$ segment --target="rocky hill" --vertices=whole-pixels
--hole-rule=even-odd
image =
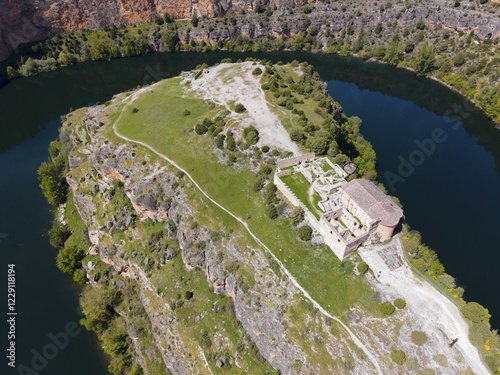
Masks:
[[[202,17],[215,18],[227,15],[233,15],[237,18],[244,18],[245,13],[262,13],[267,9],[271,11],[278,10],[271,25],[249,23],[246,32],[250,38],[265,35],[281,36],[298,33],[305,22],[321,30],[347,31],[361,27],[375,28],[378,23],[385,25],[396,23],[402,26],[422,21],[430,27],[442,27],[467,33],[473,32],[480,41],[499,36],[500,30],[500,21],[497,8],[490,4],[482,4],[478,1],[463,2],[440,0],[425,0],[413,3],[389,1],[381,2],[374,0],[353,2],[346,0],[331,2],[292,0],[229,0],[218,1],[204,0],[194,2],[181,0],[108,0],[104,3],[88,0],[76,1],[62,0],[36,1],[32,0],[3,0],[0,9],[0,60],[4,59],[20,44],[41,40],[57,34],[86,29],[99,29],[114,25],[125,25],[151,21],[167,15],[172,19],[190,19],[194,17]],[[306,14],[294,13],[293,6],[307,4]],[[220,39],[215,31],[212,40]],[[284,22],[290,25],[284,28]]]
[[[497,335],[488,331],[487,312],[477,304],[466,312],[475,320],[470,331],[457,306],[425,282],[413,276],[398,241],[363,250],[363,258],[373,270],[358,271],[363,260],[357,255],[341,263],[325,245],[318,232],[304,240],[297,238],[297,228],[306,225],[302,217],[280,197],[269,178],[278,159],[307,147],[319,147],[321,137],[336,137],[342,145],[338,124],[353,137],[350,120],[324,91],[318,76],[308,64],[272,67],[250,62],[238,64],[225,64],[193,72],[117,96],[103,105],[80,109],[66,116],[59,141],[50,146],[52,161],[67,158],[68,168],[63,175],[69,186],[63,222],[72,235],[59,241],[58,266],[86,285],[81,300],[85,326],[97,333],[105,352],[111,356],[110,371],[115,374],[323,374],[478,373],[490,373],[479,354],[486,339],[489,348],[485,355],[491,368],[496,368]],[[338,161],[348,161],[332,141],[328,153]],[[296,145],[293,141],[300,126],[308,130]],[[447,344],[458,336],[460,342],[452,349]],[[453,289],[454,279],[446,274],[447,286]],[[50,239],[57,239],[57,220]]]

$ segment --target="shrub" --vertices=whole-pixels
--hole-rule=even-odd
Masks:
[[[312,228],[306,224],[298,229],[298,235],[301,240],[306,241],[310,241],[312,237]]]
[[[212,341],[209,333],[205,330],[204,329],[201,333],[200,337],[200,341],[203,347],[206,349],[210,348],[212,345]]]
[[[230,151],[235,151],[236,149],[236,143],[233,135],[232,132],[228,132],[226,137],[225,139],[226,145],[226,149]]]
[[[362,260],[359,264],[358,262],[357,268],[358,272],[362,275],[363,275],[368,271],[369,267],[367,263],[363,261]]]
[[[190,300],[193,296],[194,295],[192,291],[186,291],[185,294],[185,298],[186,300]]]
[[[272,172],[273,171],[272,167],[266,164],[262,164],[260,168],[259,167],[258,176],[269,176]]]
[[[235,106],[235,112],[240,113],[242,113],[246,111],[246,109],[244,105],[240,103],[237,103]]]
[[[262,74],[262,69],[261,71],[260,67],[255,68],[252,72],[252,76],[253,75],[257,76]]]
[[[441,282],[446,288],[453,289],[456,287],[455,279],[451,276],[447,274],[442,274],[444,275],[440,275],[437,277],[439,282]]]
[[[485,308],[479,304],[475,302],[470,302],[468,303],[462,307],[462,313],[465,317],[473,322],[477,322],[488,321],[490,317],[489,311]]]
[[[413,331],[411,335],[412,340],[416,345],[420,346],[426,343],[426,342],[428,338],[425,332],[419,331]]]
[[[82,261],[85,255],[84,249],[76,246],[70,246],[60,250],[57,255],[56,259],[56,263],[59,269],[65,273],[72,276],[76,270],[82,267]]]
[[[208,127],[203,123],[197,123],[195,127],[195,131],[198,135],[202,135],[207,133],[208,129]]]
[[[134,107],[132,110],[132,113],[137,113],[139,111],[138,108]]]
[[[397,298],[394,302],[394,305],[399,309],[404,309],[402,308],[406,307],[406,302],[405,300],[401,298]]]
[[[254,191],[259,192],[257,191],[261,191],[264,186],[265,182],[265,178],[263,177],[259,177],[254,183]]]
[[[188,116],[192,113],[190,111],[186,109],[187,110],[184,110],[183,114],[184,116]]]
[[[391,358],[396,364],[401,365],[406,361],[406,355],[404,351],[400,350],[393,350],[390,355]]]
[[[266,207],[265,212],[267,217],[274,220],[275,219],[278,217],[278,212],[276,207],[272,204],[267,206]]]
[[[42,163],[37,172],[40,182],[40,186],[45,197],[50,205],[55,206],[63,203],[66,199],[68,186],[65,179],[65,173],[66,163],[64,159],[59,157],[50,161]]]
[[[302,207],[298,206],[297,206],[293,208],[291,215],[291,219],[293,224],[296,225],[300,223],[304,218],[304,211]]]
[[[259,133],[256,128],[252,125],[251,125],[243,129],[243,138],[245,139],[247,148],[251,146],[256,144],[259,140]]]
[[[264,145],[261,149],[263,153],[265,153],[269,152],[270,148],[268,147],[270,146]]]
[[[380,304],[380,310],[384,315],[388,315],[388,316],[394,313],[395,309],[395,307],[389,302],[387,301]]]
[[[66,228],[66,227],[61,224],[59,220],[55,219],[52,227],[49,231],[48,233],[49,237],[49,241],[52,246],[57,249],[60,249],[64,247],[65,242],[68,238],[70,234],[70,233]]]
[[[217,148],[222,149],[224,147],[224,143],[225,139],[226,138],[224,134],[220,134],[216,136],[215,140],[215,144]]]

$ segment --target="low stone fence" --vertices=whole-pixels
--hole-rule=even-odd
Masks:
[[[276,173],[279,178],[291,175],[293,172],[293,171],[289,169],[287,170],[281,171]]]
[[[278,168],[281,169],[297,165],[302,162],[307,161],[313,161],[315,158],[315,153],[313,152],[309,152],[311,153],[306,153],[299,156],[293,157],[292,157],[278,161]]]

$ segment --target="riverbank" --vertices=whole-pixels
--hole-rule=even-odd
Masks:
[[[399,187],[397,194],[403,202],[406,214],[413,226],[424,233],[425,242],[431,242],[450,273],[456,276],[458,284],[465,287],[467,299],[479,301],[496,317],[497,302],[491,291],[499,288],[494,265],[498,264],[490,235],[498,230],[496,222],[498,181],[493,158],[499,156],[497,133],[484,131],[493,127],[477,112],[473,110],[453,132],[447,133],[449,138],[418,170],[415,176]],[[396,160],[398,155],[406,155],[415,147],[413,140],[427,138],[434,128],[448,129],[449,124],[441,121],[443,113],[455,103],[461,103],[461,98],[428,80],[413,77],[403,70],[396,70],[385,64],[362,64],[354,59],[340,59],[333,55],[310,55],[302,52],[300,60],[310,61],[328,82],[332,87],[332,95],[340,100],[349,115],[359,115],[363,120],[362,131],[377,150],[380,177],[386,169],[392,170],[387,161]],[[52,119],[57,119],[71,107],[76,108],[97,102],[104,103],[117,93],[134,88],[155,77],[175,76],[180,73],[180,67],[191,69],[202,63],[212,64],[223,58],[221,52],[202,54],[157,54],[98,63],[85,63],[55,72],[14,81],[0,90],[0,95],[5,107],[3,114],[4,124],[17,124],[6,127],[0,144],[2,149],[19,150],[19,160],[25,160],[26,150],[14,145],[35,136],[42,128],[53,127],[49,140],[58,135]],[[13,242],[1,242],[21,255],[22,249],[48,255],[47,261],[54,265],[52,250],[39,252],[42,245],[35,240],[28,242],[15,234],[16,213],[19,206],[16,200],[11,200],[13,211],[8,215],[10,223],[5,222],[2,231],[9,234]],[[58,325],[47,327],[43,321],[36,319],[39,324],[32,329],[34,341],[38,331],[41,337],[39,348],[43,347],[46,332],[58,332]],[[24,146],[32,150],[41,148],[43,154],[37,164],[45,157],[48,140],[37,138]],[[6,153],[6,166],[16,167],[18,174],[5,182],[24,181],[25,169],[9,161],[13,158]],[[34,177],[33,190],[21,196],[40,196],[37,181]],[[477,190],[479,185],[482,190],[471,203],[463,197]],[[286,56],[277,54],[272,56],[265,55],[260,58],[286,61]],[[47,230],[47,221],[44,228],[33,226],[34,238]],[[19,187],[14,187],[6,196],[19,196]],[[481,212],[482,221],[469,221],[477,212]],[[29,102],[33,111],[18,111]],[[58,358],[62,363],[68,358],[65,350]],[[381,141],[373,138],[374,134],[381,134]],[[435,98],[428,97],[425,93],[433,93]],[[23,242],[25,247],[14,247]],[[61,273],[52,266],[53,272]],[[240,54],[238,58],[247,58]]]
[[[431,76],[454,89],[475,103],[496,123],[500,123],[500,84],[496,78],[500,73],[497,62],[498,37],[483,32],[483,27],[463,26],[464,19],[472,14],[477,14],[481,24],[487,19],[494,31],[497,23],[500,31],[500,18],[489,13],[491,5],[477,9],[469,7],[448,7],[428,1],[428,5],[411,7],[401,4],[379,7],[369,3],[344,7],[340,1],[343,13],[332,16],[332,11],[337,5],[319,3],[301,6],[271,10],[262,8],[262,12],[243,12],[239,14],[225,14],[218,18],[196,18],[174,22],[168,17],[156,19],[154,23],[125,26],[111,26],[99,31],[77,31],[69,34],[59,35],[45,41],[26,46],[1,65],[0,70],[9,68],[7,74],[11,77],[35,74],[39,71],[48,71],[83,61],[107,60],[120,57],[135,56],[155,51],[194,51],[198,52],[223,51],[263,52],[268,51],[321,51],[347,56],[358,56],[366,61],[370,59],[413,70],[416,74]],[[355,15],[360,6],[371,10],[372,18],[362,19]],[[444,20],[435,17],[434,8],[441,14],[453,15]]]
[[[139,273],[138,282],[145,283],[145,288],[149,291],[144,298],[150,299],[164,297],[161,293],[168,293],[155,283],[157,273],[168,268],[168,266],[157,267],[156,262],[162,262],[162,253],[158,259],[154,253],[148,254],[148,265],[153,258],[154,265],[143,267],[142,254],[132,251],[139,246],[148,252],[149,246],[140,246],[136,241],[142,241],[147,238],[139,234],[138,226],[144,224],[132,223],[129,231],[127,217],[129,210],[123,210],[124,191],[129,191],[127,196],[135,207],[144,207],[147,201],[148,206],[160,208],[164,206],[161,201],[163,195],[171,197],[169,213],[176,212],[177,207],[189,207],[190,214],[177,220],[177,225],[168,225],[168,233],[153,238],[166,238],[177,230],[177,237],[180,242],[180,253],[190,267],[205,267],[199,256],[195,257],[192,253],[204,249],[206,262],[213,262],[211,253],[215,239],[196,233],[205,226],[206,218],[211,218],[210,223],[214,220],[224,220],[224,226],[217,225],[218,229],[231,227],[233,235],[240,235],[242,231],[223,215],[212,214],[211,211],[199,216],[200,206],[176,201],[191,196],[193,188],[201,189],[204,211],[214,209],[206,204],[205,197],[209,197],[210,202],[217,202],[215,210],[222,208],[224,212],[238,218],[245,217],[244,228],[257,234],[259,244],[272,253],[288,276],[293,275],[292,283],[303,292],[305,289],[314,299],[314,303],[321,307],[320,312],[328,311],[327,316],[342,316],[344,310],[342,304],[346,305],[347,315],[350,325],[360,324],[363,328],[359,327],[355,335],[362,331],[364,345],[370,347],[369,353],[376,353],[377,358],[374,363],[378,366],[383,366],[387,373],[398,372],[401,365],[422,367],[414,360],[422,360],[422,355],[415,357],[412,353],[416,350],[421,351],[408,341],[406,336],[391,328],[393,324],[400,324],[401,318],[405,327],[416,322],[408,322],[401,317],[406,316],[404,310],[395,314],[389,318],[381,318],[373,307],[373,298],[363,292],[365,288],[357,277],[351,271],[352,265],[350,260],[340,264],[333,254],[321,247],[309,248],[288,233],[292,229],[287,224],[288,217],[285,210],[280,214],[280,218],[272,216],[263,217],[263,200],[261,194],[248,190],[255,178],[255,174],[246,172],[246,158],[253,159],[256,152],[244,153],[243,149],[232,149],[227,144],[222,153],[214,149],[213,141],[209,135],[202,132],[191,132],[183,130],[182,123],[172,120],[172,115],[176,119],[184,119],[188,116],[194,116],[194,122],[208,110],[200,111],[198,106],[208,104],[199,102],[190,96],[181,95],[185,100],[189,100],[189,115],[182,115],[183,108],[179,99],[179,83],[177,79],[171,79],[140,90],[134,93],[117,96],[109,105],[92,108],[84,123],[80,124],[72,115],[69,119],[75,136],[83,141],[87,132],[90,136],[86,142],[92,142],[92,147],[97,147],[101,150],[95,153],[95,157],[85,158],[86,152],[74,152],[70,163],[75,166],[70,172],[69,179],[73,191],[81,192],[84,196],[79,196],[79,206],[88,213],[83,215],[92,225],[102,229],[97,230],[97,235],[92,235],[95,250],[92,255],[99,254],[109,265],[111,257],[114,269],[119,271],[127,268]],[[150,156],[144,155],[141,149],[122,145],[113,138],[109,128],[111,125],[136,143],[152,148],[169,162],[175,159],[174,166],[181,168],[181,173],[159,173],[158,168],[164,171],[164,166],[143,160],[145,156],[149,161]],[[239,304],[249,299],[241,294],[265,284],[265,290],[269,291],[269,280],[263,280],[263,284],[256,279],[256,284],[245,278],[246,273],[242,271],[243,264],[255,264],[251,261],[245,262],[238,261],[239,268],[228,270],[229,274],[236,272],[237,279],[243,277],[243,282],[234,293],[228,292],[235,301],[237,312]],[[322,340],[311,343],[315,350],[301,359],[301,366],[308,368],[321,355],[327,355],[319,360],[322,366],[334,365],[336,356],[331,349],[328,354],[323,353],[324,343],[331,341],[321,333]],[[156,195],[152,192],[150,197],[145,197],[139,193],[144,191],[140,185],[142,181],[154,176],[155,183],[159,183],[163,189],[182,189],[182,193],[169,191],[168,194]],[[453,361],[449,355],[447,362],[437,361],[432,366],[440,366],[458,368],[465,365],[458,356]],[[157,121],[146,121],[146,118],[165,118],[163,111],[171,113],[169,125],[157,128]],[[108,178],[121,179],[124,184],[107,182],[109,186],[94,190],[91,186],[103,186],[100,176]],[[105,228],[109,228],[109,235],[118,238],[125,238],[120,249],[114,249]],[[252,316],[265,317],[261,310],[267,311],[267,294],[258,293],[261,297],[265,294],[266,298],[258,304],[260,314],[249,314]],[[399,357],[393,359],[393,353],[400,353],[403,347],[407,355],[413,358],[406,363]],[[355,359],[350,366],[363,366],[364,374],[373,372],[367,365],[366,361],[359,363]],[[219,158],[234,152],[236,157],[230,164],[220,162]],[[105,283],[109,276],[104,274],[102,267],[96,267],[100,283]],[[105,212],[92,214],[92,207],[103,207],[101,200],[105,201],[108,208]],[[210,348],[205,348],[208,352],[206,366],[212,366],[215,358]],[[398,344],[394,346],[379,346],[380,340],[384,341],[388,339],[385,335],[390,335],[390,341]],[[156,308],[152,311],[152,302],[145,305],[147,314],[157,316]],[[215,264],[210,263],[208,276],[218,272]],[[293,326],[298,325],[296,307],[291,307],[287,310],[294,310]],[[267,340],[261,336],[253,337],[260,349],[263,344],[261,340]],[[285,79],[284,72],[270,71],[267,73],[273,77],[279,75]],[[269,156],[261,153],[259,160],[266,160],[277,152],[270,152]],[[429,351],[429,359],[443,348],[436,348]],[[275,273],[281,268],[271,261],[270,268]],[[160,306],[161,311],[173,315],[170,311],[164,310],[161,300],[153,305]],[[283,364],[276,365],[280,359],[273,356],[272,363],[280,369]],[[429,265],[434,269],[440,269],[432,256],[433,260]],[[250,246],[253,251],[251,256],[255,256],[261,249]],[[162,330],[161,322],[154,319],[152,323]],[[245,320],[242,324],[246,327],[257,322]],[[190,223],[191,215],[196,215],[196,225]],[[194,302],[200,298],[201,291],[196,290]],[[240,190],[246,191],[244,203],[241,199]],[[317,335],[322,330],[318,328],[309,328]],[[171,100],[177,101],[167,103],[164,99],[165,94]],[[355,302],[346,303],[345,298],[354,298]],[[234,124],[230,126],[234,133],[239,134]],[[168,356],[177,354],[168,347]],[[84,151],[89,147],[83,142],[80,146]],[[192,293],[190,299],[182,302],[191,306]],[[106,157],[110,152],[116,154],[116,158]],[[177,106],[177,111],[171,111],[169,105]],[[415,331],[426,325],[412,326]],[[98,265],[99,259],[93,257],[93,263]],[[163,178],[167,178],[168,184],[163,186]],[[228,353],[232,353],[232,346],[227,346]],[[172,139],[176,140],[176,147],[172,147]],[[221,283],[217,282],[213,286],[220,288]],[[187,175],[192,183],[185,183]],[[206,245],[197,245],[201,239]],[[238,245],[234,244],[236,251],[240,252]],[[468,339],[466,335],[460,334],[462,339]],[[141,178],[140,173],[145,173],[146,178]],[[212,111],[220,110],[216,107],[211,107]],[[133,157],[124,157],[130,152]],[[335,348],[339,347],[338,339],[335,344]],[[214,68],[208,75],[216,73]],[[183,151],[186,146],[191,152]],[[108,187],[114,192],[108,194]],[[225,184],[221,186],[213,180]],[[262,354],[267,358],[267,350]],[[346,277],[351,280],[345,284]],[[94,271],[90,271],[93,280]],[[326,273],[318,272],[321,268]],[[160,278],[165,281],[165,274]],[[228,288],[229,280],[224,285]],[[337,280],[328,281],[330,277]],[[106,116],[101,117],[103,110]],[[355,297],[355,293],[363,294]],[[302,343],[304,337],[297,342]],[[134,126],[137,122],[141,127]],[[419,253],[424,252],[419,247]],[[364,331],[369,326],[368,333]],[[434,338],[434,333],[428,333]],[[156,345],[162,345],[155,340]],[[229,249],[234,247],[222,246]],[[242,223],[243,218],[237,220]],[[336,303],[330,304],[333,299]],[[243,147],[241,142],[238,147]],[[196,335],[191,335],[196,340]],[[368,320],[361,324],[364,319]]]

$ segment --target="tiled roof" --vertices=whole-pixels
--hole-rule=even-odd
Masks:
[[[355,179],[343,185],[342,188],[349,197],[364,211],[374,220],[381,220],[382,225],[391,227],[397,225],[403,215],[403,211],[393,202],[391,198],[370,181],[363,179]]]

